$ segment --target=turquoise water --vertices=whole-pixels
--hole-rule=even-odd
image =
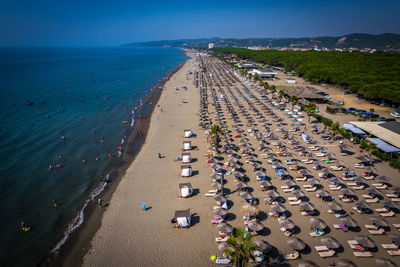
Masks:
[[[109,162],[109,151],[115,158],[118,154],[117,147],[121,142],[134,117],[141,115],[137,108],[152,88],[175,67],[186,59],[181,50],[173,48],[0,48],[0,210],[0,266],[33,266],[46,253],[62,243],[64,229],[72,228],[80,224],[79,212],[93,190],[101,190],[101,176]],[[23,232],[20,226],[22,221],[33,228],[30,232]],[[57,200],[58,208],[53,207],[53,199]],[[61,168],[56,168],[56,164],[61,164]],[[104,137],[104,142],[100,142],[101,137]],[[49,170],[50,163],[54,169]],[[125,119],[130,123],[122,123]]]

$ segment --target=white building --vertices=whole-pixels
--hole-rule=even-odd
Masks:
[[[296,83],[296,79],[292,78],[286,78],[286,82],[289,84],[295,84]]]
[[[208,49],[212,49],[214,46],[214,44],[213,43],[209,43],[208,45]]]
[[[274,78],[278,75],[277,74],[276,72],[262,71],[256,69],[252,69],[254,70],[247,72],[253,75],[253,77],[256,73],[257,74],[259,78],[263,79],[270,78]]]

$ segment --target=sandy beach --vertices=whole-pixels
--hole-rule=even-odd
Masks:
[[[211,264],[208,258],[212,255],[222,256],[214,239],[219,235],[216,226],[212,224],[214,200],[203,195],[210,189],[210,167],[206,162],[207,143],[204,130],[199,127],[199,118],[198,113],[200,101],[199,89],[194,87],[193,76],[187,73],[200,70],[194,54],[188,54],[192,57],[165,85],[157,106],[153,112],[146,141],[137,157],[129,168],[116,189],[102,219],[100,228],[95,235],[91,243],[91,248],[83,260],[83,266],[205,266]],[[372,237],[363,225],[371,224],[370,215],[359,214],[353,210],[354,203],[345,203],[338,199],[339,191],[330,191],[329,181],[320,179],[323,188],[329,191],[359,225],[358,231],[345,232],[333,228],[333,224],[340,223],[339,219],[329,213],[327,203],[318,198],[314,192],[305,192],[303,185],[308,182],[296,182],[311,203],[315,206],[319,213],[317,217],[327,223],[326,235],[336,238],[342,246],[335,258],[320,258],[314,247],[321,245],[320,238],[310,236],[310,216],[302,216],[299,211],[299,206],[290,206],[287,200],[282,204],[288,209],[288,218],[296,224],[298,229],[294,236],[302,239],[309,248],[301,253],[303,259],[312,260],[320,266],[327,266],[330,262],[347,257],[359,266],[376,263],[373,257],[390,257],[380,244],[391,242],[387,234]],[[249,192],[260,200],[261,211],[258,220],[265,227],[255,239],[265,240],[272,245],[271,260],[283,266],[297,266],[301,259],[282,262],[282,255],[294,252],[287,244],[288,238],[281,232],[278,220],[268,215],[272,206],[264,203],[265,194],[257,181],[251,164],[242,158],[242,168],[248,179]],[[212,57],[202,57],[208,70],[213,73],[212,84],[208,81],[208,87],[216,89],[228,96],[230,88],[233,93],[250,112],[250,107],[241,95],[249,97],[243,89],[247,84],[241,81],[228,86],[217,77],[234,74],[225,72],[220,67],[225,65]],[[245,202],[238,194],[233,175],[226,175],[225,192],[229,201],[227,222],[234,227],[244,227],[242,207]],[[191,151],[194,160],[191,164],[194,172],[194,176],[187,178],[180,177],[180,163],[173,161],[181,155],[184,129],[192,129],[198,137],[190,139],[197,149]],[[361,155],[358,147],[344,141],[355,154],[351,156],[341,156],[338,146],[338,141],[332,143],[322,140],[319,135],[312,135],[306,118],[307,129],[303,128],[317,143],[336,155],[336,159],[344,162],[345,166],[352,167],[359,161],[354,157]],[[347,241],[361,234],[369,235],[377,245],[372,258],[356,258]],[[246,134],[250,144],[255,150],[254,154],[262,164],[270,181],[284,199],[293,195],[283,192],[284,181],[279,179],[273,167],[260,158],[259,143],[251,134]],[[171,223],[175,210],[189,209],[193,215],[192,226],[188,229],[175,229]],[[393,185],[399,185],[398,172],[384,163],[380,162],[375,164],[378,174],[393,178],[389,181]],[[279,126],[266,115],[271,132],[278,134],[277,129],[290,128],[290,120],[286,118],[284,110],[273,110],[283,119],[284,124]],[[191,182],[195,191],[191,198],[183,199],[179,197],[178,183]],[[228,118],[229,114],[225,104],[221,104],[228,129],[233,129],[234,122]],[[318,172],[310,166],[304,166],[309,170],[312,177],[318,178]],[[398,222],[398,215],[385,219],[391,224]],[[247,130],[245,117],[241,114],[242,129]],[[140,206],[144,201],[149,209],[143,212]],[[365,190],[357,191],[357,195],[361,201]],[[370,204],[373,209],[382,207],[381,203]],[[298,135],[299,145],[308,146]],[[248,87],[257,98],[261,99],[260,94]],[[263,133],[263,127],[260,122],[256,127]],[[210,106],[210,113],[215,114],[215,107]],[[232,139],[232,143],[239,145],[239,139]],[[387,233],[399,232],[392,227]],[[357,175],[361,176],[362,170],[356,169]],[[341,177],[343,172],[335,172],[336,176]],[[381,194],[390,193],[392,190],[384,190]],[[164,158],[159,159],[157,155],[159,151]],[[220,162],[225,162],[228,155],[221,155],[225,158]],[[270,145],[273,152],[278,149]],[[295,171],[290,171],[290,175],[296,175]],[[301,158],[295,155],[290,158]],[[289,158],[281,158],[282,162]],[[282,164],[289,170],[289,166]]]

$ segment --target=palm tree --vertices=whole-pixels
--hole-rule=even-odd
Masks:
[[[294,106],[298,104],[298,100],[297,96],[293,95],[290,99],[290,101],[292,105],[292,109],[293,111]]]
[[[331,131],[334,138],[339,131],[340,130],[340,126],[338,122],[334,123],[331,125]]]
[[[224,253],[232,258],[232,262],[234,263],[236,267],[243,267],[248,266],[250,259],[254,259],[253,255],[250,253],[259,247],[257,245],[251,242],[252,236],[250,233],[246,233],[243,229],[237,228],[233,232],[229,237],[227,241],[227,244],[230,248],[225,249]]]
[[[220,141],[220,136],[222,133],[222,131],[219,125],[214,124],[210,129],[209,133],[213,140],[213,142],[215,146],[215,148],[217,148]]]
[[[280,90],[278,93],[279,97],[282,99],[285,94],[283,90]]]
[[[276,86],[275,85],[271,85],[269,88],[271,92],[274,92],[272,93],[276,92]]]
[[[308,114],[309,122],[310,124],[311,115],[315,113],[316,105],[314,102],[310,102],[308,103],[303,107],[304,111]]]
[[[374,143],[370,141],[367,141],[365,144],[365,148],[366,148],[368,152],[369,164],[371,164],[371,153],[375,152],[377,149],[377,145]]]

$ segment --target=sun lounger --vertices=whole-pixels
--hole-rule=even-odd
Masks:
[[[387,185],[382,185],[384,186],[375,186],[376,189],[380,190],[384,190],[388,189]]]
[[[327,247],[323,245],[324,246],[315,246],[316,251],[319,252],[329,251],[329,247],[328,249]]]
[[[289,204],[293,206],[298,205],[301,203],[301,200],[296,200],[298,201],[290,201]]]
[[[400,198],[391,198],[390,200],[393,202],[400,202]]]
[[[216,264],[221,265],[225,265],[230,263],[232,261],[229,259],[223,259],[219,258],[221,259],[216,259],[215,262]]]
[[[353,207],[351,208],[360,214],[362,214],[362,211],[360,210],[356,207]]]
[[[318,253],[322,258],[331,257],[335,255],[335,251],[333,250],[328,250],[330,251],[322,252],[318,252]]]
[[[293,189],[295,188],[292,188],[288,189],[283,189],[284,194],[285,193],[289,193],[295,190]]]
[[[360,244],[355,240],[349,240],[347,241],[351,248],[356,249],[355,246]]]
[[[339,186],[329,185],[330,189],[330,190],[335,191],[337,191],[341,189],[343,187]]]
[[[378,198],[375,198],[371,199],[366,199],[366,202],[369,203],[375,203],[379,202],[379,199]]]
[[[312,185],[303,185],[304,188],[312,188]]]
[[[288,189],[290,187],[286,186],[281,186],[281,189]]]
[[[376,230],[368,230],[369,233],[373,235],[381,235],[385,233],[385,230],[381,228],[382,229]]]
[[[299,199],[296,197],[288,197],[288,199],[287,197],[288,201],[296,201]]]
[[[392,225],[392,226],[399,230],[400,230],[400,224],[395,224],[397,223],[393,224]]]
[[[295,260],[299,258],[300,256],[300,255],[297,251],[294,253],[284,255],[284,260]]]
[[[301,178],[296,178],[296,181],[305,181],[308,179],[305,177]]]
[[[364,179],[368,180],[372,180],[376,177],[372,176],[363,176]]]
[[[363,198],[368,199],[373,199],[373,197],[372,196],[367,194],[363,194],[363,196],[362,194]]]
[[[353,252],[354,256],[359,257],[373,257],[372,253],[370,252]]]
[[[379,230],[377,229],[379,228],[374,225],[365,225],[365,227],[369,230]]]
[[[340,167],[336,166],[330,166],[330,168],[334,171],[340,171],[344,168],[340,166],[338,166]]]
[[[384,208],[376,208],[375,211],[379,213],[384,213],[388,212],[388,209]]]
[[[313,188],[306,188],[305,191],[309,192],[313,192],[317,190],[317,188],[315,187],[311,187]]]
[[[385,193],[386,197],[391,198],[397,198],[397,195],[395,194],[386,194]]]
[[[392,211],[385,213],[381,213],[379,214],[383,217],[391,217],[395,216],[395,213]]]
[[[218,237],[214,240],[217,242],[226,242],[228,240],[229,236],[224,236],[226,237],[221,238],[223,237]]]
[[[353,186],[351,187],[355,190],[362,190],[366,187],[363,185],[359,185],[361,186]]]
[[[217,194],[215,193],[206,193],[205,196],[208,197],[212,197]]]
[[[400,256],[400,250],[387,250],[387,253],[392,256]]]
[[[394,245],[396,244],[390,243],[392,244],[381,244],[381,245],[384,249],[391,250],[398,250],[398,246]]]

